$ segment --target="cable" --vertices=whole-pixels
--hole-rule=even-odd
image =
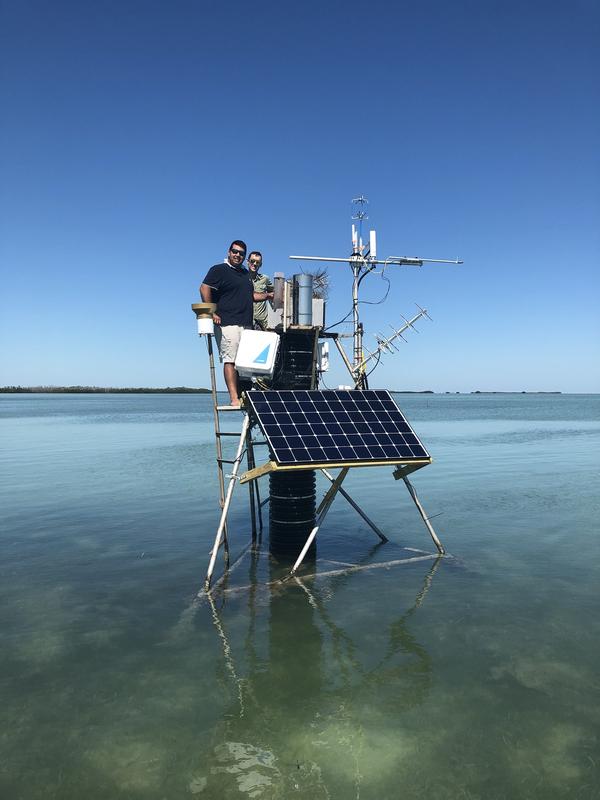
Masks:
[[[391,281],[385,276],[381,272],[381,277],[387,284],[387,289],[384,295],[380,300],[376,301],[372,301],[358,300],[359,304],[366,304],[377,305],[382,303],[386,300],[390,290],[391,286]]]
[[[385,265],[382,270],[374,273],[377,274],[387,283],[387,288],[383,297],[377,301],[358,300],[358,305],[364,304],[377,305],[383,303],[388,297],[391,286],[390,280],[384,275]],[[323,329],[324,333],[344,323],[353,312],[353,308],[351,308],[349,312],[341,319]],[[365,277],[373,272],[372,268],[364,271],[357,281],[357,289]]]
[[[365,377],[368,378],[371,374],[376,368],[379,364],[381,357],[381,352],[380,350],[377,354],[376,361],[372,368],[367,372]]]
[[[331,387],[328,386],[325,381],[323,377],[322,377],[324,373],[320,371],[319,376],[319,383],[321,383],[324,385],[325,389],[330,390]]]
[[[323,332],[326,332],[335,327],[341,324],[346,321],[353,311],[352,307],[349,312],[340,320],[339,321],[332,324],[323,329]]]
[[[386,298],[389,291],[391,285],[389,279],[385,275],[385,269],[386,265],[384,265],[380,271],[376,271],[372,274],[378,275],[387,282],[388,288],[384,297],[381,301],[376,302],[383,302]],[[361,282],[365,277],[373,272],[374,266],[371,269],[364,271],[362,275],[358,278],[357,288],[360,287]],[[378,304],[375,302],[371,301],[371,304]],[[370,302],[368,301],[358,301],[361,302]]]
[[[375,305],[382,304],[386,300],[389,293],[391,287],[391,283],[389,279],[382,275],[381,276],[386,282],[388,284],[387,289],[383,297],[377,301],[373,301],[359,300],[357,305],[367,304],[371,305]],[[329,325],[323,329],[323,332],[327,332],[332,329],[345,322],[352,313],[354,309],[350,309],[350,311],[342,318],[336,322]]]

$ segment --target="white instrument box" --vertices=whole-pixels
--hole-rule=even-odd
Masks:
[[[235,363],[236,369],[240,377],[251,378],[257,376],[272,376],[280,338],[276,332],[248,330],[242,332]]]

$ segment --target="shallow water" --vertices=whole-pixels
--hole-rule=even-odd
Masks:
[[[451,557],[332,575],[343,562],[365,566],[416,555],[405,546],[432,552],[431,542],[405,489],[384,469],[353,470],[344,486],[392,540],[383,546],[341,497],[335,503],[319,535],[317,576],[282,586],[265,547],[253,557],[247,553],[211,603],[197,598],[218,520],[210,398],[196,395],[0,395],[2,534],[0,538],[0,797],[13,799],[226,798],[486,798],[600,798],[600,659],[599,540],[600,396],[481,395],[395,396],[436,462],[414,475],[413,483]],[[230,525],[234,556],[248,542],[247,490],[237,489]]]

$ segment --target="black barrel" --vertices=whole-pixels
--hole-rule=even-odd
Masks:
[[[280,561],[295,561],[315,523],[316,491],[316,479],[314,470],[299,470],[288,472],[274,472],[270,474],[269,528],[270,532],[270,553]],[[316,557],[316,545],[314,542],[305,558],[309,559]]]
[[[316,329],[302,330],[293,329],[285,332],[281,336],[274,373],[271,383],[271,389],[312,389],[315,370],[314,358],[317,333]]]

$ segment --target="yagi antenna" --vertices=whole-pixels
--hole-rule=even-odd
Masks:
[[[372,359],[386,352],[391,352],[391,348],[398,350],[394,343],[396,339],[400,338],[406,341],[403,333],[410,328],[417,332],[419,331],[413,326],[415,322],[424,317],[431,319],[426,309],[423,309],[416,304],[420,311],[411,319],[407,319],[401,315],[405,320],[405,324],[397,329],[392,326],[393,334],[385,338],[380,334],[375,336],[377,343],[377,347],[373,352],[369,352],[359,365],[353,369],[353,376],[357,379]]]
[[[415,304],[421,313],[422,311],[423,316],[427,317],[429,320],[433,321],[429,314],[428,314],[426,309],[422,309],[416,302]],[[464,262],[460,262],[458,263],[462,263]]]

